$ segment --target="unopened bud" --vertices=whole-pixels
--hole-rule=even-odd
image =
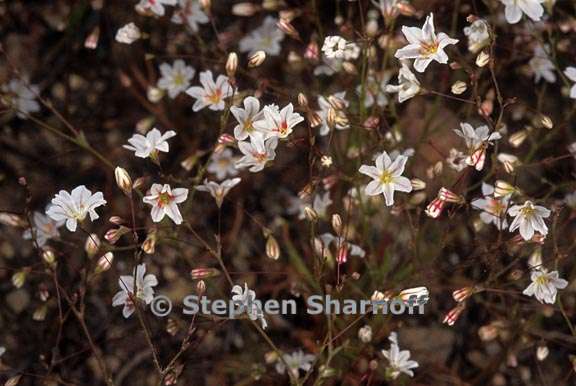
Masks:
[[[232,8],[232,14],[237,16],[248,17],[252,16],[257,13],[259,9],[257,5],[253,3],[246,2],[242,2],[242,3],[235,4]]]
[[[53,251],[51,250],[44,250],[42,253],[42,258],[48,265],[52,267],[55,266],[56,261],[56,257]]]
[[[552,129],[554,125],[552,120],[549,116],[545,115],[542,114],[540,117],[540,122],[542,125],[544,127],[548,129]]]
[[[474,287],[463,287],[463,288],[453,291],[452,295],[454,300],[459,303],[460,303],[464,301],[477,292],[476,288]]]
[[[526,139],[528,135],[528,131],[526,130],[522,130],[512,134],[508,139],[509,144],[515,148],[519,148]]]
[[[119,228],[113,228],[107,231],[104,237],[110,244],[115,244],[120,238],[120,237],[129,232],[130,232],[130,229],[124,226],[120,226]]]
[[[490,55],[487,53],[483,51],[477,56],[476,61],[476,65],[479,67],[483,67],[488,63],[490,59]]]
[[[266,53],[261,50],[256,52],[249,57],[248,66],[250,68],[256,67],[261,65],[264,61],[266,57]]]
[[[199,2],[202,8],[205,12],[210,12],[211,6],[211,0],[200,0]]]
[[[451,92],[456,95],[459,95],[465,92],[467,88],[467,84],[465,82],[461,81],[457,81],[452,85],[451,90]]]
[[[32,317],[34,321],[44,321],[46,317],[48,308],[46,304],[42,304],[34,311]]]
[[[237,70],[238,64],[238,56],[235,52],[231,52],[228,56],[225,68],[227,74],[229,78],[234,78]]]
[[[447,313],[443,321],[443,323],[448,325],[449,326],[453,326],[460,316],[464,310],[465,308],[465,303],[459,303],[459,304]]]
[[[336,110],[343,110],[346,108],[346,104],[344,100],[340,98],[333,95],[332,95],[328,97],[328,101],[331,106]]]
[[[439,198],[435,198],[426,208],[425,212],[429,217],[434,218],[434,219],[439,217],[443,210],[446,204],[446,201],[442,200]]]
[[[312,127],[313,128],[318,126],[322,124],[322,119],[318,113],[312,110],[310,110],[306,113],[306,117],[311,128]]]
[[[308,103],[308,99],[305,94],[301,93],[299,93],[297,98],[299,106],[300,106],[304,108],[308,108],[309,104]]]
[[[318,220],[318,214],[313,208],[309,206],[305,206],[304,211],[305,216],[308,221],[315,222]]]
[[[115,178],[117,186],[127,195],[130,195],[132,191],[132,181],[130,176],[127,171],[123,168],[119,167],[116,167],[114,172],[115,174]]]
[[[97,252],[100,247],[101,243],[101,242],[97,234],[90,234],[87,238],[85,242],[84,249],[88,256],[88,257],[92,258]]]
[[[442,187],[439,192],[437,197],[444,201],[452,203],[461,204],[465,203],[465,198],[460,195],[456,194],[444,187]]]
[[[143,251],[147,254],[153,254],[155,251],[156,239],[157,241],[156,233],[155,231],[151,231],[147,236],[141,247]]]
[[[338,236],[342,236],[343,226],[342,219],[340,215],[338,214],[333,214],[331,218],[331,224],[334,231]]]
[[[358,72],[357,68],[353,63],[346,61],[342,63],[342,67],[346,73],[353,75],[356,75]]]
[[[511,195],[517,191],[516,187],[502,180],[497,180],[495,184],[494,195],[495,198],[500,198],[505,197]]]
[[[289,20],[281,18],[276,24],[281,31],[282,31],[289,36],[297,40],[301,40],[298,32],[293,26]]]
[[[110,269],[113,261],[114,259],[114,255],[112,252],[108,252],[102,256],[98,259],[97,265],[95,269],[96,273],[101,273],[106,271]]]
[[[109,218],[109,222],[116,225],[120,225],[126,222],[125,221],[125,220],[119,216],[112,216]]]
[[[539,346],[536,351],[536,356],[538,360],[539,361],[543,361],[547,358],[549,354],[549,350],[547,346],[545,345],[541,345],[543,346]]]
[[[15,214],[4,212],[0,212],[0,224],[17,227],[26,227],[27,223],[24,219],[19,216]]]
[[[426,189],[426,182],[423,181],[423,180],[416,178],[410,180],[413,190],[416,191],[422,190]]]
[[[510,154],[505,153],[501,153],[497,155],[497,160],[501,162],[504,166],[506,172],[510,174],[514,172],[516,166],[520,164],[519,158],[515,156]]]
[[[343,264],[347,262],[347,260],[349,253],[349,247],[347,243],[346,242],[342,242],[337,252],[337,260],[338,264]]]
[[[192,279],[194,280],[198,280],[210,278],[215,277],[220,275],[220,271],[218,269],[214,268],[198,268],[191,270],[190,274]]]
[[[280,256],[280,249],[277,240],[271,235],[267,238],[265,250],[266,250],[266,255],[270,258],[277,261]]]
[[[199,280],[197,284],[196,285],[196,291],[199,296],[200,294],[200,296],[206,292],[206,285],[204,281],[205,280]]]
[[[24,284],[26,280],[27,276],[28,270],[24,269],[13,274],[12,278],[11,279],[13,285],[17,288],[21,288]]]
[[[219,144],[227,145],[231,145],[235,143],[236,141],[234,137],[231,135],[226,133],[219,136],[218,141]]]
[[[422,286],[420,287],[416,287],[403,290],[399,293],[398,297],[405,302],[415,298],[417,299],[421,299],[425,298],[427,300],[429,297],[429,291],[426,287]]]
[[[161,89],[157,87],[149,87],[147,91],[147,99],[152,103],[156,103],[160,101],[163,97],[165,92]]]

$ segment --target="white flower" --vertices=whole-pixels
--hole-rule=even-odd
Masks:
[[[328,100],[322,96],[318,96],[318,103],[320,110],[316,111],[322,120],[322,124],[319,130],[319,134],[323,136],[327,135],[330,131],[330,127],[328,124],[328,111],[332,107]],[[343,102],[346,107],[349,107],[349,102],[345,99],[346,95],[346,91],[342,92],[336,93],[331,96],[338,99]],[[337,130],[341,130],[348,129],[350,126],[343,119],[343,123],[339,122],[336,123],[335,127]],[[337,109],[335,113],[345,117],[344,113]]]
[[[396,379],[402,373],[404,373],[411,377],[415,376],[412,370],[420,365],[415,361],[410,359],[410,350],[400,350],[399,347],[396,332],[392,332],[389,337],[390,343],[390,348],[387,350],[382,350],[382,353],[389,362],[387,372],[392,379]]]
[[[472,208],[483,211],[480,214],[480,218],[485,224],[489,224],[493,223],[498,229],[504,229],[508,227],[508,224],[505,215],[506,210],[508,206],[509,196],[498,198],[494,198],[494,186],[482,182],[482,191],[484,198],[480,199],[476,199],[471,202]]]
[[[233,95],[234,93],[234,89],[229,83],[228,77],[224,75],[219,75],[214,83],[212,71],[208,70],[207,71],[201,72],[199,76],[202,87],[194,86],[185,91],[187,94],[196,99],[196,101],[193,106],[193,111],[198,111],[208,106],[210,110],[217,111],[224,110],[225,106],[224,99]]]
[[[209,192],[216,201],[218,207],[221,207],[224,198],[232,188],[241,182],[241,178],[234,178],[225,180],[220,183],[209,181],[206,179],[204,180],[204,184],[196,187],[196,190],[205,192]]]
[[[476,53],[489,44],[490,37],[488,24],[485,20],[477,19],[469,26],[463,29],[464,34],[468,37],[468,48],[471,53]]]
[[[288,137],[293,131],[293,127],[305,120],[299,113],[295,113],[292,103],[290,103],[280,110],[277,105],[266,105],[263,110],[264,119],[254,122],[253,126],[257,130],[263,133],[265,138],[275,137],[284,138]]]
[[[265,166],[267,162],[275,159],[276,155],[275,150],[278,144],[278,137],[273,137],[265,140],[263,135],[255,135],[250,138],[250,141],[242,141],[238,142],[239,150],[245,155],[236,162],[236,168],[243,168],[250,167],[249,171],[254,172],[261,171]]]
[[[81,185],[73,189],[71,193],[62,190],[52,199],[51,204],[46,213],[49,217],[56,221],[66,221],[66,226],[69,231],[74,232],[76,231],[78,221],[83,221],[88,214],[92,222],[100,217],[94,209],[107,203],[103,198],[102,192],[97,192],[94,194],[83,185]]]
[[[515,217],[509,229],[510,233],[519,228],[520,234],[524,240],[530,240],[536,231],[545,236],[548,234],[548,229],[543,219],[549,217],[551,212],[546,208],[541,206],[535,205],[530,201],[526,201],[523,205],[513,205],[508,211],[508,215]]]
[[[269,56],[274,56],[279,54],[281,50],[281,43],[284,38],[284,34],[277,26],[277,19],[267,15],[262,25],[240,40],[239,47],[240,51],[243,52],[253,53],[260,50],[266,52]]]
[[[358,336],[360,340],[364,343],[369,343],[372,339],[372,330],[370,326],[366,325],[364,326],[358,330]]]
[[[474,166],[478,171],[482,170],[485,162],[486,153],[486,149],[489,145],[493,145],[493,142],[501,138],[500,133],[496,132],[490,133],[488,126],[484,125],[474,129],[469,123],[460,123],[461,129],[453,129],[456,134],[464,139],[469,153],[465,163],[470,166]]]
[[[172,15],[171,21],[177,24],[182,24],[186,23],[192,32],[196,33],[199,29],[199,24],[205,24],[209,22],[209,18],[204,12],[200,4],[197,0],[179,0],[179,9]]]
[[[282,357],[283,360],[278,359],[275,366],[276,371],[280,374],[284,374],[286,371],[286,365],[288,366],[288,370],[294,379],[299,379],[299,370],[302,370],[306,372],[310,370],[315,359],[315,355],[309,354],[304,354],[301,349],[290,354],[283,354]]]
[[[155,14],[162,17],[165,13],[164,5],[176,5],[178,0],[140,0],[140,2],[136,5],[136,9],[139,9],[144,11],[149,10]]]
[[[234,135],[237,140],[245,140],[248,136],[252,135],[256,132],[254,126],[253,127],[254,122],[258,121],[264,118],[264,113],[260,109],[260,103],[258,99],[252,96],[250,96],[245,98],[243,102],[244,108],[233,106],[230,109],[232,114],[238,122],[234,129]]]
[[[48,240],[58,238],[60,235],[58,228],[62,226],[65,222],[65,220],[56,221],[47,215],[39,212],[34,212],[32,219],[32,229],[26,229],[23,234],[24,239],[35,239],[39,247],[43,247]]]
[[[143,197],[143,202],[152,206],[151,215],[153,222],[161,222],[165,215],[166,215],[178,225],[182,223],[183,219],[179,210],[177,204],[184,202],[188,196],[188,189],[184,188],[177,188],[173,189],[167,184],[163,184],[165,185],[154,183],[144,198]]]
[[[120,276],[118,283],[121,290],[114,295],[112,302],[113,307],[123,305],[123,315],[126,319],[134,312],[135,308],[133,300],[141,300],[147,305],[151,303],[154,298],[154,286],[158,285],[158,281],[154,274],[145,275],[146,269],[145,262],[136,267],[134,275],[124,275]],[[134,284],[136,284],[136,291],[134,291]]]
[[[158,129],[154,128],[144,136],[140,134],[134,134],[128,141],[129,145],[123,145],[124,148],[135,152],[135,156],[142,158],[150,157],[155,158],[159,151],[164,152],[169,152],[169,146],[167,140],[175,136],[177,132],[170,130],[163,134]]]
[[[248,315],[251,320],[259,320],[261,323],[263,329],[266,329],[267,325],[267,321],[264,317],[260,302],[256,299],[256,295],[254,291],[249,289],[246,282],[243,290],[242,286],[236,285],[234,286],[231,291],[234,295],[232,296],[232,300],[239,309],[240,313],[244,312]]]
[[[9,83],[2,86],[1,89],[0,101],[2,104],[15,110],[17,117],[25,119],[27,114],[40,111],[40,105],[36,100],[36,96],[39,92],[37,85],[28,85],[26,82],[19,79],[12,79]]]
[[[385,91],[391,93],[398,92],[398,101],[401,103],[413,97],[419,93],[421,89],[420,83],[416,77],[412,72],[406,63],[402,63],[402,67],[399,71],[398,78],[398,85],[388,85],[385,87]]]
[[[388,98],[386,94],[388,83],[391,77],[390,72],[386,71],[381,74],[376,75],[372,74],[368,75],[366,82],[366,88],[364,102],[364,107],[370,107],[376,102],[377,106],[383,107],[388,104]],[[357,94],[361,94],[362,89],[360,84],[356,89]]]
[[[139,28],[132,22],[125,25],[118,30],[116,34],[115,39],[118,43],[131,44],[137,40],[141,38],[141,32]]]
[[[450,168],[457,171],[461,171],[465,169],[468,165],[466,164],[467,156],[459,150],[452,148],[450,150],[448,158],[447,157],[446,162]]]
[[[408,157],[400,154],[393,162],[385,151],[377,157],[375,163],[376,166],[362,165],[358,171],[374,179],[365,188],[365,193],[371,196],[383,194],[385,198],[386,205],[390,206],[394,204],[394,191],[411,192],[412,186],[409,179],[402,176]]]
[[[195,69],[190,66],[186,66],[184,60],[178,59],[171,65],[167,63],[162,63],[159,68],[162,76],[158,81],[158,87],[162,89],[167,90],[169,97],[173,99],[190,86],[190,80],[195,76]]]
[[[524,13],[534,21],[539,21],[543,15],[544,9],[541,4],[546,0],[500,0],[505,6],[505,17],[509,24],[514,24],[519,22],[522,16],[522,13]]]
[[[557,290],[566,288],[568,284],[566,280],[559,278],[559,273],[556,271],[549,272],[544,267],[531,272],[531,279],[532,283],[523,291],[524,295],[537,297],[535,298],[542,303],[554,304],[556,299]]]
[[[440,33],[436,36],[433,20],[432,12],[426,19],[422,29],[415,27],[402,26],[402,31],[409,43],[408,45],[396,51],[395,57],[399,59],[415,59],[414,64],[415,71],[424,72],[431,61],[434,60],[445,65],[448,61],[448,57],[444,50],[445,46],[458,43],[458,39],[453,39],[444,33]]]
[[[364,249],[357,245],[349,242],[342,237],[335,236],[329,233],[325,233],[319,236],[319,237],[324,247],[325,252],[329,252],[328,251],[331,245],[333,245],[337,248],[339,248],[345,244],[348,248],[349,256],[356,256],[361,258],[365,257],[365,253]],[[346,261],[342,261],[343,264]]]
[[[576,67],[567,67],[564,72],[567,78],[573,82],[576,82]],[[572,85],[570,92],[570,98],[575,99],[576,99],[576,83]]]
[[[219,152],[215,152],[210,159],[210,161],[207,167],[207,171],[210,173],[215,174],[217,179],[221,180],[228,176],[234,176],[238,174],[238,172],[234,165],[236,160],[231,150],[227,148]]]
[[[327,36],[325,39],[321,50],[327,58],[332,59],[336,58],[338,59],[342,59],[344,58],[347,41],[343,38],[339,36]]]
[[[398,17],[399,10],[398,6],[399,0],[371,0],[372,4],[378,8],[385,19]]]
[[[555,67],[553,63],[549,58],[548,54],[544,48],[540,46],[536,46],[534,50],[534,57],[530,60],[529,65],[532,70],[534,77],[535,83],[539,82],[541,78],[544,78],[547,82],[552,83],[556,83]]]

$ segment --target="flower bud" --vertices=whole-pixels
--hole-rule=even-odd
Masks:
[[[305,216],[308,221],[315,222],[317,221],[319,217],[317,212],[311,207],[309,206],[305,206],[304,211]]]
[[[502,180],[497,180],[495,184],[494,193],[494,197],[496,198],[500,198],[505,197],[511,195],[516,192],[517,192],[517,188],[514,186]]]
[[[228,56],[225,68],[227,74],[229,78],[234,78],[237,70],[238,64],[238,56],[235,52],[231,52]]]
[[[519,148],[522,144],[526,139],[528,135],[528,131],[526,130],[521,130],[509,136],[508,141],[511,146],[515,148]]]
[[[233,145],[236,141],[234,137],[231,135],[226,133],[219,136],[218,141],[219,144],[228,145]]]
[[[202,296],[206,291],[206,285],[204,281],[205,280],[199,280],[197,284],[196,285],[196,291],[199,296]]]
[[[310,110],[306,113],[306,117],[311,128],[312,127],[313,128],[318,126],[322,124],[322,119],[318,113],[312,110]]]
[[[449,326],[453,326],[458,319],[461,315],[465,308],[465,303],[459,303],[458,305],[448,312],[443,320],[443,323],[448,325]]]
[[[545,345],[541,345],[543,346],[539,346],[536,351],[536,356],[538,360],[539,361],[543,361],[547,358],[549,354],[549,350],[547,346]]]
[[[147,99],[152,103],[156,103],[160,101],[163,97],[165,92],[161,89],[157,87],[149,87],[147,91]]]
[[[264,61],[266,57],[266,53],[261,50],[254,53],[254,54],[249,57],[248,66],[250,68],[256,67],[261,65]]]
[[[27,222],[19,216],[18,215],[6,212],[0,212],[0,224],[2,224],[15,227],[27,227]]]
[[[342,223],[342,219],[340,215],[338,214],[333,214],[331,218],[331,224],[334,231],[338,236],[342,236],[342,230],[343,232]]]
[[[232,6],[232,14],[236,16],[248,17],[252,16],[257,13],[259,9],[257,5],[253,3],[245,2],[241,2],[243,3],[238,3]]]
[[[205,279],[215,277],[220,275],[220,271],[218,269],[214,268],[195,268],[197,269],[192,269],[190,273],[192,279],[195,280]]]
[[[27,276],[28,270],[24,269],[15,273],[14,273],[11,279],[13,285],[17,288],[21,288],[24,284],[26,280]]]
[[[97,234],[90,234],[87,238],[85,242],[84,249],[88,257],[92,258],[97,252],[100,247],[101,243],[101,242]]]
[[[540,116],[540,122],[542,125],[544,127],[548,129],[552,129],[554,125],[552,120],[549,116],[542,114]]]
[[[457,81],[452,85],[451,90],[451,92],[456,95],[459,95],[465,92],[467,88],[467,84],[465,82],[461,81]]]
[[[130,229],[124,226],[120,226],[119,228],[113,228],[107,231],[104,237],[110,244],[115,244],[120,238],[120,237],[129,232],[130,232]]]
[[[110,269],[113,261],[114,259],[114,254],[111,252],[107,252],[98,259],[97,265],[95,271],[97,273],[101,273],[106,271]]]
[[[476,64],[477,66],[482,68],[483,67],[488,63],[490,59],[490,55],[487,53],[483,51],[477,56],[476,60]]]
[[[439,217],[445,207],[446,201],[442,200],[439,198],[435,198],[426,208],[425,212],[429,217],[434,218],[434,219]]]
[[[115,174],[115,178],[117,186],[127,195],[130,195],[132,191],[132,181],[130,176],[127,171],[123,168],[119,167],[116,167],[114,172]]]
[[[356,67],[353,63],[346,61],[342,63],[342,67],[346,73],[353,75],[359,74],[358,73],[358,71]]]
[[[271,235],[267,237],[266,246],[266,255],[270,258],[277,261],[280,256],[280,249],[277,240]]]
[[[149,233],[148,233],[147,237],[143,243],[142,244],[141,249],[147,254],[153,254],[155,251],[155,246],[157,238],[156,235],[156,231],[154,230]]]
[[[289,36],[297,40],[301,40],[299,34],[288,19],[282,18],[276,23],[276,24],[279,29]]]
[[[342,242],[337,252],[337,260],[338,264],[342,264],[346,263],[348,258],[349,252],[349,247],[347,243],[346,242]]]
[[[506,172],[510,174],[514,172],[516,166],[520,164],[518,157],[515,156],[510,154],[505,153],[501,153],[497,155],[497,160],[501,162],[504,166]]]
[[[429,297],[429,291],[426,286],[425,288],[424,286],[419,286],[421,287],[416,287],[403,290],[398,294],[398,297],[405,302],[415,298],[419,300],[423,298],[428,299]]]
[[[415,179],[410,180],[413,190],[416,191],[422,190],[426,189],[426,182],[425,182],[422,180],[417,178],[413,178]]]
[[[372,330],[370,326],[366,325],[364,326],[358,330],[358,336],[360,340],[364,343],[369,343],[372,339]]]
[[[301,93],[299,93],[297,98],[299,106],[303,108],[308,108],[309,106],[308,99],[305,94]]]
[[[333,95],[332,95],[328,97],[328,101],[331,106],[336,110],[340,110],[339,111],[346,109],[346,104],[344,100],[340,98]]]
[[[46,304],[42,304],[35,310],[32,316],[33,320],[36,321],[44,321],[46,317],[47,313],[47,306]]]
[[[477,292],[475,287],[463,287],[463,288],[453,291],[452,295],[455,301],[459,303],[463,302],[475,293]]]
[[[53,251],[51,250],[44,250],[42,253],[42,258],[50,267],[54,267],[56,264],[56,257]]]
[[[125,221],[125,220],[119,216],[112,216],[109,218],[109,222],[116,225],[120,225],[126,222]]]
[[[465,203],[465,198],[460,195],[454,193],[444,187],[442,187],[439,192],[437,197],[444,201],[457,204],[461,204]]]

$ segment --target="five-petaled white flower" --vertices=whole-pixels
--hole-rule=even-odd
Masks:
[[[58,228],[62,226],[65,222],[65,220],[61,220],[57,221],[51,218],[51,217],[40,212],[34,212],[32,219],[32,228],[26,229],[22,235],[24,239],[35,239],[39,247],[43,247],[48,240],[58,238],[60,235]]]
[[[494,141],[501,138],[501,134],[497,132],[491,133],[487,125],[480,126],[475,129],[468,123],[460,123],[461,129],[453,129],[456,134],[464,139],[468,150],[468,155],[466,159],[466,164],[470,166],[474,166],[476,170],[481,171],[484,166],[486,155],[486,150],[488,146],[493,144]]]
[[[169,97],[173,99],[190,86],[190,80],[195,76],[195,69],[190,66],[186,66],[184,60],[178,59],[171,65],[167,63],[162,63],[159,68],[162,76],[158,81],[158,87],[162,89],[167,90]]]
[[[576,82],[576,67],[567,67],[564,72],[567,78],[573,82]],[[574,84],[573,84],[570,90],[570,98],[575,99],[576,99],[576,83]]]
[[[242,313],[246,313],[251,320],[259,320],[264,330],[267,326],[267,322],[264,316],[260,302],[256,298],[255,291],[249,289],[246,282],[245,284],[244,289],[239,285],[234,286],[231,291],[234,295],[232,296],[232,300],[237,308],[237,312]]]
[[[402,155],[398,155],[393,162],[387,152],[383,151],[375,160],[375,166],[363,165],[359,168],[359,172],[366,175],[374,179],[365,188],[366,194],[373,196],[383,194],[385,198],[386,205],[390,206],[394,204],[394,191],[397,190],[403,192],[411,192],[412,188],[411,181],[407,178],[402,176],[408,157]]]
[[[221,180],[225,178],[229,175],[234,176],[238,174],[238,172],[234,165],[236,160],[231,150],[227,148],[218,152],[214,152],[207,167],[207,171],[210,173],[215,174],[217,179]]]
[[[135,134],[128,140],[129,145],[123,145],[124,148],[135,152],[135,156],[142,158],[148,158],[146,157],[156,158],[159,151],[164,152],[169,152],[169,146],[167,140],[175,136],[176,132],[171,130],[166,132],[163,135],[158,129],[154,128],[145,135]]]
[[[182,223],[183,219],[178,207],[177,204],[184,202],[188,196],[188,189],[184,188],[177,188],[173,189],[167,184],[163,184],[165,185],[154,183],[144,198],[143,197],[143,202],[152,206],[151,215],[153,222],[161,222],[165,215],[166,215],[178,225]]]
[[[498,229],[504,229],[508,227],[508,224],[505,216],[509,200],[509,196],[498,198],[494,197],[494,186],[482,182],[482,193],[485,198],[476,199],[471,202],[472,207],[482,211],[480,214],[480,218],[485,224],[489,224],[493,223]]]
[[[406,63],[402,63],[398,76],[398,85],[388,85],[385,87],[385,91],[391,93],[398,92],[398,101],[402,103],[418,94],[421,90],[420,83],[416,77],[412,72],[409,67]]]
[[[83,185],[80,185],[69,192],[62,190],[52,199],[51,204],[46,213],[49,217],[56,221],[66,221],[66,226],[69,231],[75,232],[77,227],[77,223],[83,221],[88,214],[92,222],[100,217],[94,209],[107,203],[103,198],[102,192],[97,192],[94,194]]]
[[[205,24],[209,22],[209,18],[203,10],[198,0],[179,0],[179,9],[172,15],[171,21],[177,24],[182,24],[186,23],[192,32],[196,33],[199,29],[199,24]]]
[[[225,180],[219,183],[212,181],[204,180],[204,184],[196,187],[196,190],[205,192],[209,192],[216,201],[218,207],[221,207],[224,198],[232,188],[241,182],[241,178],[234,178]]]
[[[535,47],[533,57],[529,62],[529,65],[534,75],[534,79],[535,83],[539,82],[541,78],[544,78],[547,82],[551,83],[555,83],[556,81],[555,67],[553,62],[550,59],[546,49],[539,45]]]
[[[372,4],[378,8],[380,12],[384,19],[388,19],[397,17],[400,11],[398,6],[401,0],[371,0]]]
[[[468,48],[471,53],[476,53],[489,44],[490,39],[488,23],[482,19],[477,19],[469,26],[463,29],[464,34],[468,37]]]
[[[131,44],[142,37],[141,32],[139,28],[132,22],[125,25],[118,30],[115,36],[115,40],[120,43],[127,44]]]
[[[134,301],[142,301],[147,305],[151,303],[154,298],[154,286],[158,285],[158,281],[155,275],[151,274],[145,275],[146,269],[145,262],[137,266],[133,275],[124,275],[120,276],[118,283],[121,290],[114,295],[112,302],[112,306],[124,306],[122,313],[125,318],[130,317],[135,310],[135,306]],[[134,291],[134,284],[136,284],[136,291]]]
[[[444,50],[445,46],[458,43],[458,39],[453,39],[444,33],[440,33],[436,36],[432,13],[426,19],[422,28],[402,26],[402,31],[409,43],[408,45],[396,51],[395,57],[399,59],[415,59],[414,64],[415,71],[424,72],[430,63],[434,60],[445,65],[448,61],[448,57]]]
[[[549,209],[541,206],[535,205],[530,201],[526,201],[523,205],[513,205],[508,211],[508,215],[515,217],[510,226],[509,231],[512,232],[519,228],[519,231],[524,240],[530,240],[534,235],[535,231],[537,231],[544,236],[548,234],[548,229],[543,219],[549,217],[551,212]]]
[[[245,155],[236,162],[236,168],[243,168],[250,167],[249,171],[254,172],[258,172],[262,170],[269,161],[273,160],[276,156],[275,150],[278,144],[278,137],[273,137],[265,140],[262,134],[252,136],[249,141],[242,141],[238,142],[239,150]]]
[[[208,70],[200,73],[199,77],[202,87],[194,86],[186,90],[187,94],[196,99],[196,101],[193,106],[193,111],[198,111],[208,106],[210,110],[217,111],[224,110],[225,106],[224,100],[234,94],[234,89],[230,84],[227,76],[223,75],[219,75],[214,83],[212,71]]]
[[[554,304],[556,300],[557,290],[566,288],[568,284],[566,280],[559,278],[559,273],[556,271],[548,272],[546,268],[540,267],[540,268],[532,271],[531,276],[531,283],[523,292],[524,295],[537,297],[535,298],[542,303]]]
[[[322,96],[318,96],[318,103],[320,110],[316,111],[322,121],[321,126],[319,130],[319,135],[323,136],[327,135],[330,131],[330,127],[328,121],[328,115],[330,108],[334,109],[337,116],[345,118],[344,112],[340,110],[336,110],[330,103],[328,99]],[[342,130],[350,128],[347,119],[341,119],[336,121],[335,128],[338,130]],[[336,98],[343,103],[345,107],[348,107],[349,103],[346,99],[346,91],[333,94],[332,97]]]
[[[408,376],[413,377],[414,375],[412,369],[416,368],[420,365],[415,361],[410,359],[410,350],[400,350],[398,343],[397,334],[396,332],[392,332],[389,337],[390,345],[390,349],[381,351],[385,358],[389,360],[389,365],[386,370],[387,373],[393,380],[399,377],[401,373],[407,374]]]
[[[260,50],[271,56],[275,56],[279,54],[281,50],[281,43],[284,38],[284,33],[277,27],[277,19],[270,16],[267,16],[261,26],[252,31],[246,36],[241,39],[239,43],[239,48],[241,52],[253,53]]]
[[[346,39],[339,36],[327,36],[325,39],[321,50],[327,58],[332,59],[336,58],[337,59],[344,59],[347,42]]]
[[[260,109],[260,103],[258,99],[252,96],[244,98],[243,102],[244,108],[233,106],[229,110],[238,122],[234,129],[234,135],[237,140],[244,140],[249,136],[257,132],[254,127],[254,122],[258,121],[264,118],[264,113]]]
[[[165,5],[176,5],[178,0],[140,0],[140,2],[136,5],[136,9],[145,11],[149,10],[155,14],[162,17],[165,13],[165,8],[164,10]]]
[[[263,110],[264,119],[254,122],[254,128],[263,133],[265,138],[275,137],[284,138],[288,137],[293,131],[294,126],[305,120],[299,113],[295,113],[292,103],[290,103],[280,110],[277,105],[266,105]]]
[[[0,103],[6,106],[13,109],[18,117],[24,119],[30,113],[37,112],[40,110],[40,106],[36,99],[39,91],[37,85],[30,85],[19,79],[12,79],[9,83],[2,86],[0,90]]]
[[[522,17],[522,13],[524,13],[534,21],[539,21],[543,15],[544,11],[542,4],[545,0],[500,0],[505,6],[505,17],[508,23],[513,24],[519,22]]]
[[[280,374],[284,374],[286,372],[286,368],[288,365],[288,370],[294,379],[298,379],[300,375],[298,370],[302,370],[306,372],[310,370],[315,359],[315,355],[309,354],[304,354],[302,350],[298,350],[290,354],[283,354],[282,357],[283,360],[278,359],[275,366],[276,371]]]

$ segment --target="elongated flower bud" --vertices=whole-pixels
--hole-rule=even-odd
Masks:
[[[110,269],[113,261],[114,259],[114,254],[111,252],[107,252],[107,253],[100,257],[97,263],[97,265],[95,271],[97,273],[101,273],[106,271]]]
[[[130,195],[132,191],[132,181],[130,176],[127,171],[123,168],[119,167],[115,167],[115,178],[117,186],[127,195]]]
[[[455,301],[459,303],[460,303],[464,301],[477,292],[476,288],[474,287],[464,287],[457,290],[453,291],[452,295]]]
[[[429,217],[434,218],[438,218],[444,209],[445,205],[446,205],[446,201],[442,200],[439,198],[435,198],[426,208],[425,212]]]
[[[342,227],[342,219],[340,215],[338,214],[333,214],[331,220],[331,224],[334,231],[339,237],[340,235],[341,237],[343,228]]]
[[[444,201],[452,203],[461,204],[465,203],[465,198],[460,195],[454,193],[444,187],[442,187],[439,192],[437,197]]]
[[[192,270],[191,270],[190,274],[192,279],[195,280],[205,279],[215,277],[220,275],[220,271],[218,269],[214,268],[197,268]]]
[[[243,2],[241,3],[235,4],[232,8],[232,14],[237,16],[248,17],[252,16],[258,12],[259,8],[257,5],[249,2]]]
[[[235,76],[237,70],[238,64],[238,56],[235,52],[231,52],[228,56],[225,68],[227,74],[229,78],[233,79]]]
[[[277,240],[271,235],[267,238],[266,247],[266,253],[268,257],[274,260],[278,260],[280,256],[280,249]]]
[[[458,319],[461,315],[465,308],[465,303],[459,303],[459,304],[448,312],[443,320],[443,323],[448,325],[449,326],[453,326]]]
[[[289,20],[282,18],[276,23],[278,27],[278,28],[289,36],[297,40],[301,40],[298,32],[293,26]]]
[[[517,192],[517,188],[514,186],[506,182],[501,180],[497,180],[495,184],[494,195],[495,198],[500,198],[505,197],[514,193]]]
[[[250,68],[256,67],[261,65],[264,61],[266,57],[266,53],[261,50],[254,53],[254,54],[249,57],[248,66]]]
[[[92,258],[97,253],[99,248],[100,248],[101,242],[97,234],[90,234],[87,238],[85,242],[84,249],[88,257]]]

